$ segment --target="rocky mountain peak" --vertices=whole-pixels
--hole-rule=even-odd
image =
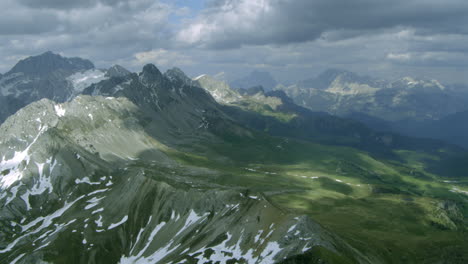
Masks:
[[[411,77],[405,77],[391,83],[390,86],[392,88],[401,88],[406,89],[411,88],[409,89],[420,88],[433,89],[440,90],[442,91],[446,89],[444,85],[442,85],[439,81],[432,79],[418,79]]]
[[[119,65],[115,65],[108,69],[106,75],[110,77],[123,77],[131,73],[131,72],[126,69],[123,67]]]
[[[317,78],[317,83],[320,84],[318,88],[327,89],[334,81],[338,80],[341,82],[356,82],[360,83],[362,82],[366,82],[366,80],[363,80],[363,77],[351,72],[339,69],[329,69],[321,73]]]
[[[163,76],[162,74],[157,67],[153,64],[146,64],[143,68],[142,72],[139,75],[141,80],[145,83],[147,83],[158,82]]]
[[[180,83],[190,85],[192,82],[192,80],[180,69],[176,67],[173,68],[168,70],[164,73],[164,76],[173,82]]]
[[[339,69],[333,69],[333,68],[324,71],[316,77],[304,80],[298,83],[298,86],[304,88],[310,88],[322,90],[339,90],[339,92],[350,93],[359,93],[368,88],[372,88],[378,86],[378,82],[369,77],[359,75],[355,73]],[[353,88],[348,86],[360,86]],[[344,91],[340,91],[344,89]]]
[[[150,63],[151,64],[146,64],[143,68],[141,74],[160,75],[162,75],[162,74],[159,70],[155,65]]]
[[[32,56],[25,59],[19,61],[7,74],[18,73],[22,73],[28,75],[37,76],[46,75],[56,71],[61,70],[67,72],[72,72],[76,71],[93,69],[95,67],[91,61],[79,58],[65,58],[58,54],[53,53],[49,51],[42,54],[36,56]]]
[[[239,93],[235,90],[231,89],[229,85],[223,81],[220,81],[208,75],[204,74],[195,78],[194,80],[198,86],[204,89],[211,94],[216,101],[220,103],[230,103],[239,100],[241,97]]]

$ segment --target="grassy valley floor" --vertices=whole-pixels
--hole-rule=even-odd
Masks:
[[[419,153],[403,150],[394,151],[399,160],[375,159],[368,153],[351,148],[328,146],[295,140],[256,135],[250,139],[233,137],[226,139],[228,144],[210,146],[203,156],[173,151],[167,153],[182,164],[209,169],[210,174],[189,175],[185,172],[188,177],[210,182],[215,185],[233,188],[245,188],[245,195],[263,195],[269,200],[284,210],[307,215],[329,230],[337,234],[353,247],[363,253],[371,263],[465,263],[468,259],[468,178],[442,178],[428,171],[429,164],[439,161],[440,156]],[[328,257],[330,263],[346,263],[353,260]]]

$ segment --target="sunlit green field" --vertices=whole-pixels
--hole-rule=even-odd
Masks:
[[[218,185],[233,188],[242,187],[252,193],[261,193],[279,207],[292,213],[306,214],[326,228],[337,234],[353,247],[368,256],[370,262],[401,263],[433,263],[445,258],[450,263],[465,263],[468,258],[468,177],[443,178],[427,171],[428,166],[439,161],[440,157],[436,155],[423,154],[405,150],[394,150],[399,160],[377,160],[368,153],[347,147],[327,146],[294,140],[257,135],[249,139],[225,138],[227,144],[206,146],[203,156],[167,150],[168,154],[183,164],[211,170],[208,174],[191,174],[186,171],[185,175]],[[329,257],[329,261],[339,263],[354,260]]]

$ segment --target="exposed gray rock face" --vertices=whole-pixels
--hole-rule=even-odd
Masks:
[[[74,92],[74,85],[66,78],[76,73],[93,69],[94,65],[90,61],[77,58],[65,58],[50,51],[40,55],[27,58],[19,62],[8,72],[0,78],[0,97],[3,97],[2,101],[6,101],[9,103],[0,105],[0,123],[4,121],[7,117],[26,105],[41,99],[46,98],[59,102],[63,102],[69,99]]]
[[[185,144],[196,138],[209,138],[216,141],[216,135],[223,135],[227,133],[249,133],[232,122],[223,112],[219,110],[219,106],[207,91],[199,87],[179,70],[171,70],[163,75],[153,63],[144,66],[142,72],[132,74],[118,78],[112,78],[90,86],[83,93],[89,95],[98,95],[114,97],[126,97],[154,118],[160,124],[150,128],[158,131],[159,139],[168,144]]]
[[[217,102],[222,103],[230,103],[235,102],[241,99],[240,95],[237,91],[232,89],[226,82],[218,80],[208,75],[202,75],[192,80],[195,84],[204,89],[212,95]]]
[[[79,58],[65,58],[49,51],[37,56],[29,57],[20,61],[8,72],[4,75],[8,75],[16,73],[21,73],[25,75],[32,76],[41,76],[48,75],[57,71],[61,71],[67,73],[71,73],[82,70],[88,70],[94,68],[94,64],[90,61]]]
[[[148,129],[148,115],[126,98],[79,96],[71,102],[60,104],[45,99],[27,106],[11,117],[0,127],[0,227],[0,263],[180,263],[184,262],[203,263],[215,262],[254,263],[275,263],[289,257],[302,254],[315,246],[321,246],[337,253],[336,246],[342,243],[307,217],[287,214],[270,204],[262,195],[212,184],[206,176],[217,173],[206,169],[183,165],[170,156],[173,150],[160,143]],[[140,78],[160,80],[154,67],[148,66]]]
[[[19,109],[30,103],[46,98],[58,102],[64,102],[70,100],[81,93],[86,88],[95,83],[115,77],[124,77],[130,74],[128,70],[118,65],[113,66],[107,70],[96,69],[91,61],[78,58],[67,58],[51,52],[47,52],[40,55],[29,57],[20,61],[8,72],[4,76],[0,75],[0,102],[7,102],[0,105],[0,123]]]
[[[109,77],[123,77],[132,73],[123,67],[119,65],[115,65],[113,66],[107,70],[106,75]]]
[[[314,89],[327,90],[338,78],[341,83],[356,83],[365,84],[371,87],[377,87],[383,84],[377,80],[373,80],[372,78],[358,75],[354,73],[348,71],[337,69],[328,69],[315,78],[307,79],[299,82],[297,86],[303,87],[316,88]]]
[[[172,82],[175,82],[178,86],[187,85],[195,85],[195,84],[192,79],[191,79],[187,76],[185,74],[182,70],[176,67],[173,68],[168,70],[164,73],[164,76]]]

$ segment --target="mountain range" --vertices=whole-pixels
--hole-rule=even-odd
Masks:
[[[436,80],[424,80],[407,77],[392,81],[381,80],[359,75],[346,71],[334,69],[330,69],[316,77],[302,81],[287,87],[279,85],[275,88],[283,91],[298,104],[314,111],[321,111],[359,121],[376,130],[391,132],[413,137],[423,137],[439,139],[465,147],[468,147],[468,141],[463,135],[468,133],[467,129],[458,125],[466,120],[461,113],[468,110],[468,87],[453,85],[444,85]]]
[[[154,65],[147,63],[139,73],[132,73],[117,65],[105,70],[95,68],[91,62],[76,58],[67,58],[48,52],[21,61],[0,79],[0,111],[4,120],[0,131],[0,263],[392,263],[464,263],[467,259],[468,202],[467,153],[464,149],[438,140],[407,137],[388,131],[375,130],[358,121],[332,115],[324,110],[317,112],[289,97],[295,88],[271,91],[262,87],[232,89],[229,84],[206,75],[191,79],[176,67],[163,73]],[[327,87],[325,81],[314,90],[357,97],[352,85]],[[366,97],[380,83],[363,77],[359,82],[367,82]],[[433,91],[439,84],[432,82],[420,89]],[[355,77],[347,72],[340,80],[346,82]]]
[[[309,108],[315,111],[324,111],[338,115],[345,116],[354,113],[362,113],[389,121],[397,121],[410,118],[418,120],[439,119],[444,116],[465,110],[468,97],[460,95],[458,90],[446,87],[436,80],[418,80],[408,77],[393,81],[376,80],[372,78],[360,76],[350,72],[339,70],[328,70],[315,78],[309,79],[288,87],[276,87],[283,90],[298,104]]]
[[[96,69],[92,62],[79,58],[65,58],[57,54],[51,52],[47,52],[38,56],[32,56],[20,61],[9,71],[2,76],[0,80],[0,103],[0,122],[3,122],[7,117],[23,107],[42,98],[47,98],[59,102],[65,102],[78,94],[85,88],[91,84],[114,76],[125,75],[130,73],[122,67],[117,65],[107,70]]]

